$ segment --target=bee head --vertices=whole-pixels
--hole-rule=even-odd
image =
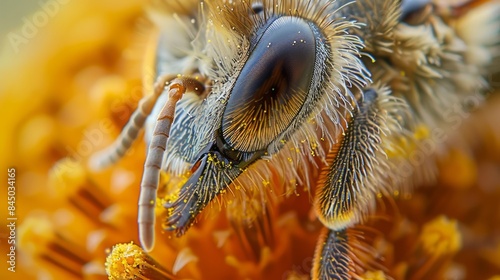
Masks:
[[[180,190],[177,198],[165,206],[173,210],[167,222],[168,228],[182,233],[209,202],[241,177],[255,163],[264,157],[268,159],[279,156],[281,150],[288,142],[297,140],[305,135],[316,137],[315,128],[310,120],[326,109],[330,111],[329,118],[337,123],[352,105],[353,95],[349,88],[364,84],[367,76],[357,54],[361,43],[357,38],[347,36],[346,29],[356,27],[355,23],[341,20],[337,22],[331,19],[331,15],[336,9],[331,2],[325,2],[323,8],[291,2],[278,7],[266,2],[243,5],[209,7],[209,14],[212,18],[205,34],[207,42],[207,55],[213,58],[213,63],[206,74],[213,83],[211,91],[206,98],[193,101],[188,98],[179,104],[180,109],[173,126],[169,148],[174,153],[166,158],[166,168],[180,162],[191,171],[189,179]],[[261,178],[271,175],[260,173]],[[306,5],[299,8],[292,5]],[[197,104],[190,107],[185,104]],[[283,170],[289,167],[280,166]]]

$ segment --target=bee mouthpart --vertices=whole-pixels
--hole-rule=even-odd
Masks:
[[[167,208],[168,216],[166,223],[166,230],[172,231],[176,231],[177,236],[183,235],[186,231],[194,222],[196,218],[207,205],[218,195],[226,192],[227,187],[242,173],[242,169],[237,167],[217,151],[210,150],[202,155],[197,162],[193,165],[192,174],[184,185],[180,189],[178,198],[174,202],[163,204]]]

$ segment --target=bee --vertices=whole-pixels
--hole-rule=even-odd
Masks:
[[[464,1],[356,0],[259,0],[252,1],[196,0],[184,1],[153,1],[152,17],[160,29],[155,60],[156,80],[151,94],[144,96],[114,145],[92,159],[95,169],[109,166],[121,158],[144,127],[148,148],[141,185],[138,213],[139,239],[145,251],[153,250],[155,238],[155,209],[161,171],[175,178],[188,177],[164,206],[168,211],[165,228],[182,236],[211,201],[230,194],[241,197],[242,203],[233,204],[256,217],[265,216],[270,192],[292,193],[298,185],[305,186],[313,196],[312,207],[317,218],[325,227],[316,249],[311,275],[313,279],[347,279],[357,276],[352,266],[355,259],[347,230],[363,222],[374,209],[379,196],[390,196],[396,192],[410,192],[412,186],[431,180],[434,172],[432,155],[423,152],[425,146],[441,146],[440,138],[456,114],[464,114],[474,105],[480,104],[489,86],[486,78],[489,73],[491,61],[498,58],[500,37],[500,3],[496,1]]]

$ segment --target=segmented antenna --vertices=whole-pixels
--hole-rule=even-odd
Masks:
[[[159,77],[156,83],[154,84],[153,93],[142,98],[139,103],[138,108],[134,111],[129,120],[118,137],[113,144],[90,159],[90,167],[94,170],[101,170],[115,163],[120,159],[121,159],[131,146],[133,142],[137,137],[144,124],[154,107],[159,97],[164,91],[167,82],[174,77],[171,75],[164,75]]]
[[[160,112],[153,132],[153,136],[148,148],[141,185],[141,189],[138,206],[138,216],[139,236],[140,242],[144,250],[150,252],[154,246],[154,240],[155,208],[160,171],[163,157],[166,147],[174,117],[176,105],[186,91],[193,91],[201,95],[204,91],[204,87],[198,80],[183,77],[174,79],[169,86],[168,95],[168,99]]]

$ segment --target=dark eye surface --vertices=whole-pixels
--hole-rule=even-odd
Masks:
[[[262,3],[258,2],[254,3],[253,3],[251,7],[252,11],[254,14],[258,14],[264,11],[264,8]]]
[[[406,19],[407,17],[411,16],[411,14],[415,13],[424,8],[427,4],[431,3],[431,1],[429,0],[402,0],[401,3],[401,17],[402,19]]]
[[[244,152],[251,152],[263,150],[281,133],[288,127],[299,112],[306,98],[310,86],[316,60],[316,50],[315,35],[308,23],[302,19],[291,17],[280,17],[275,20],[263,31],[252,52],[235,83],[223,115],[222,126],[222,135],[224,139],[232,148]]]

